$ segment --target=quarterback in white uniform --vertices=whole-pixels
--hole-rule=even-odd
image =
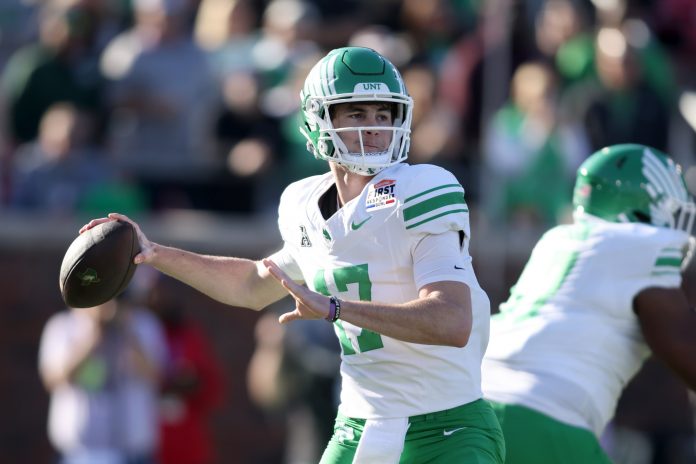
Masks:
[[[653,350],[692,386],[696,386],[696,353],[696,318],[680,289],[681,271],[691,254],[694,206],[687,193],[678,167],[663,153],[645,146],[626,144],[609,147],[588,158],[579,170],[574,199],[575,223],[554,227],[539,240],[510,296],[491,321],[491,340],[483,365],[483,385],[485,397],[493,402],[507,438],[507,463],[516,464],[610,462],[596,441],[611,418],[623,389]]]
[[[346,300],[403,303],[418,298],[419,288],[432,282],[451,281],[466,283],[471,291],[474,328],[465,348],[408,343],[367,330],[345,321],[336,321],[334,327],[342,347],[343,390],[341,400],[341,411],[348,416],[361,418],[404,417],[451,408],[480,398],[480,364],[488,339],[489,305],[487,296],[478,285],[467,250],[469,233],[468,214],[463,188],[449,172],[435,166],[423,165],[412,166],[402,163],[383,170],[373,178],[359,196],[349,202],[328,219],[323,218],[319,208],[319,198],[335,184],[331,173],[302,180],[288,187],[281,199],[279,224],[285,247],[271,259],[284,268],[293,280],[306,282],[312,290],[327,295],[335,294]],[[425,235],[444,235],[436,240],[446,240],[448,231],[453,234],[448,238],[458,240],[460,231],[463,243],[454,254],[442,254],[446,247],[419,247]],[[457,385],[457,393],[453,394],[453,385]]]
[[[149,264],[225,303],[259,310],[290,293],[296,307],[278,318],[282,324],[298,319],[325,319],[333,324],[342,350],[342,392],[334,433],[320,461],[324,464],[373,463],[502,463],[505,454],[502,432],[491,406],[481,398],[480,366],[488,342],[490,303],[477,281],[468,250],[470,235],[468,210],[462,186],[449,171],[430,165],[407,166],[413,102],[395,65],[374,50],[347,46],[330,52],[311,69],[300,96],[304,123],[300,130],[307,139],[308,149],[315,157],[329,162],[330,172],[294,183],[285,189],[279,205],[279,226],[284,244],[280,251],[261,261],[200,255],[150,242],[135,223],[142,250],[134,262]],[[108,218],[95,219],[83,227],[82,231],[107,220],[131,220],[114,213]]]

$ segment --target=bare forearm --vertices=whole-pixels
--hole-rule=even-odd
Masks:
[[[669,367],[679,376],[689,389],[696,392],[696,340],[693,335],[696,330],[696,314],[686,314],[675,324],[670,326],[668,331],[664,331],[667,335],[668,341],[660,343],[655,341],[654,335],[649,334],[647,340],[651,343],[654,354]]]
[[[472,325],[471,312],[459,305],[453,304],[436,296],[430,296],[403,304],[393,305],[383,305],[370,302],[350,301],[342,302],[341,319],[363,328],[400,340],[413,343],[463,347],[467,344]]]
[[[670,359],[666,359],[665,357],[657,356],[670,367],[681,379],[690,390],[696,392],[696,364],[694,366],[693,355],[696,350],[693,345],[685,348],[676,356],[686,356],[681,359],[677,359],[674,357]]]
[[[202,255],[178,249],[154,244],[153,249],[153,257],[148,263],[163,272],[189,285],[216,300],[226,304],[258,310],[279,299],[286,294],[282,288],[272,279],[268,279],[267,271],[257,265],[255,261],[239,258]]]
[[[696,339],[693,335],[696,331],[696,314],[691,308],[685,294],[679,289],[654,287],[642,291],[634,298],[634,308],[640,322],[643,335],[654,354],[680,376],[690,389],[696,391]]]

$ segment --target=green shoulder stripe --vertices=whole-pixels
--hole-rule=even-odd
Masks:
[[[457,209],[443,212],[439,214],[426,218],[419,222],[411,224],[405,227],[407,230],[421,225],[443,216],[456,213],[468,213],[468,208],[461,209]]]
[[[447,185],[443,185],[429,189],[419,193],[407,198],[404,200],[404,204],[429,193],[434,191],[437,190],[448,188],[455,188],[460,189],[463,193],[463,189],[460,184],[445,184]]]
[[[664,257],[658,257],[655,263],[655,267],[680,267],[682,261],[680,258],[672,257]]]
[[[409,197],[404,200],[403,219],[407,230],[411,229],[444,216],[457,213],[468,213],[468,207],[465,201],[463,187],[457,183],[445,184],[422,191]]]
[[[444,207],[451,205],[466,205],[464,198],[464,194],[461,190],[460,192],[443,193],[443,194],[435,196],[408,207],[404,209],[404,220],[409,221],[417,217]]]
[[[678,248],[672,247],[667,247],[663,249],[662,248],[661,253],[666,254],[681,254],[682,252],[682,250]]]
[[[651,274],[653,276],[660,276],[667,275],[678,276],[682,273],[678,269],[675,269],[671,270],[666,270],[662,271],[658,270],[654,270]]]
[[[651,275],[655,276],[670,275],[679,275],[681,272],[681,267],[683,259],[682,250],[674,247],[668,247],[661,250],[654,264],[654,268]]]

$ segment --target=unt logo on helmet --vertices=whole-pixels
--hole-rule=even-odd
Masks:
[[[363,93],[384,92],[389,92],[389,88],[385,83],[379,82],[370,82],[368,83],[358,83],[355,87],[354,91],[357,93]]]
[[[83,272],[78,274],[80,281],[82,286],[87,286],[93,284],[99,283],[101,281],[96,271],[92,268],[88,268]]]

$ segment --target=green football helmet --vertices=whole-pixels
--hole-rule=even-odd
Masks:
[[[407,92],[399,71],[390,61],[372,49],[359,47],[345,47],[331,51],[315,65],[308,75],[300,95],[304,126],[299,128],[307,140],[307,149],[317,158],[335,162],[346,167],[349,171],[363,175],[373,175],[385,168],[407,159],[410,141],[413,101]],[[348,102],[386,102],[394,105],[392,127],[374,127],[366,126],[347,129],[335,128],[332,123],[329,108],[333,105]],[[387,150],[382,152],[367,152],[362,142],[362,134],[367,130],[392,131],[391,143]],[[345,130],[360,131],[361,152],[351,153],[338,135]]]
[[[618,144],[601,149],[585,160],[578,170],[573,199],[573,205],[576,213],[585,213],[613,222],[626,222],[643,223],[686,231],[690,236],[696,208],[688,192],[679,166],[665,153],[647,146],[636,144]]]

